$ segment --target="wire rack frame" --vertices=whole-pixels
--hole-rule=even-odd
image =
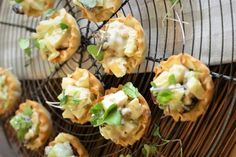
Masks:
[[[60,73],[64,75],[68,74],[68,70],[72,72],[76,67],[71,65],[79,65],[81,68],[87,61],[92,60],[89,70],[94,71],[94,74],[104,83],[106,89],[112,86],[116,86],[121,83],[132,81],[140,90],[147,100],[153,113],[156,115],[152,117],[152,122],[160,124],[164,137],[177,138],[183,138],[183,145],[186,146],[186,150],[190,149],[190,151],[183,153],[187,156],[192,156],[189,153],[212,156],[215,152],[220,140],[225,134],[221,134],[217,139],[213,139],[213,146],[206,149],[202,150],[200,146],[191,147],[191,143],[198,138],[197,131],[204,126],[207,132],[200,132],[205,137],[211,133],[207,126],[201,123],[206,122],[211,125],[211,120],[214,119],[219,121],[219,118],[208,116],[203,116],[196,124],[175,122],[169,118],[159,118],[163,116],[161,111],[151,102],[151,98],[149,92],[147,92],[149,88],[149,83],[153,77],[153,73],[145,73],[139,74],[140,66],[135,74],[125,76],[124,78],[118,79],[111,76],[103,75],[101,66],[90,56],[83,54],[83,51],[89,43],[94,42],[91,38],[91,34],[92,32],[100,29],[107,21],[106,21],[101,24],[94,24],[98,27],[93,30],[89,29],[92,23],[88,21],[86,26],[79,27],[83,33],[82,38],[82,44],[77,53],[69,61],[62,64],[46,79],[42,80],[22,80],[22,84],[24,92],[24,98],[30,98],[38,101],[44,104],[46,100],[58,101],[55,99],[61,90],[60,84],[61,80],[53,78]],[[148,132],[144,138],[133,146],[132,147],[124,148],[115,145],[111,142],[105,140],[101,137],[97,128],[93,128],[90,124],[82,125],[74,124],[69,121],[62,118],[59,110],[46,106],[50,111],[54,120],[55,131],[53,136],[62,131],[70,133],[79,137],[88,150],[94,153],[90,156],[117,156],[122,153],[130,153],[135,156],[139,156],[142,147],[144,143],[148,143],[155,142],[160,143],[161,141],[152,137],[151,132],[153,125],[151,125]],[[161,58],[157,57],[156,53],[154,57],[149,55],[152,45],[150,44],[152,40],[155,40],[156,44],[154,49],[157,53],[159,40],[158,36],[159,32],[155,32],[156,36],[151,31],[150,9],[154,10],[156,18],[158,13],[156,5],[157,1],[153,0],[133,1],[125,0],[119,11],[126,15],[125,8],[130,10],[130,14],[134,15],[133,7],[137,9],[138,13],[136,16],[140,21],[142,25],[146,24],[148,25],[147,29],[148,49],[145,65],[145,72],[148,72],[148,67],[151,63],[152,70],[156,64],[167,57],[167,44],[169,40],[168,35],[170,22],[166,20],[165,35],[165,44],[163,53]],[[235,81],[234,58],[234,44],[232,44],[232,61],[229,65],[225,65],[221,62],[219,66],[211,68],[211,72],[214,78],[215,76],[216,91],[223,90],[228,94],[224,95],[231,100],[233,100],[233,103],[224,106],[224,115],[229,115],[225,121],[222,120],[220,124],[222,131],[229,125],[229,117],[236,111],[232,104],[235,102],[234,89],[233,81]],[[77,20],[78,24],[83,19],[79,17],[80,12],[68,0],[65,1],[59,0],[56,6],[58,7],[62,4]],[[179,156],[179,146],[175,144],[167,144],[169,145],[161,148],[160,152],[166,156]],[[6,30],[5,35],[7,38],[7,32],[16,29],[23,28],[27,31],[32,32],[36,30],[32,27],[24,26],[4,21],[0,21],[0,24],[5,25],[9,25],[8,30]],[[19,145],[19,151],[25,156],[29,155],[38,156],[42,156],[43,149],[36,152],[30,152],[24,149],[23,145]],[[215,113],[209,109],[215,109],[214,112],[218,111],[213,105],[219,103],[220,99],[217,97],[219,96],[223,97],[221,93],[216,92],[212,104],[206,113]],[[194,31],[194,14],[192,1],[180,1],[179,6],[181,8],[183,3],[190,6],[191,10],[192,24],[192,28]],[[175,54],[175,41],[177,34],[176,30],[177,24],[174,22],[174,28],[173,48],[171,54]],[[230,0],[230,4],[232,24],[232,28],[234,28],[234,18],[232,1]],[[209,17],[209,29],[211,33],[211,12],[210,7],[208,7]],[[202,22],[202,1],[199,0],[200,12],[200,17]],[[209,55],[211,57],[211,34],[209,37],[209,46],[210,44]],[[200,40],[200,51],[198,59],[201,59],[202,41]],[[148,17],[148,21],[144,21],[143,17],[144,11]],[[195,45],[193,40],[192,45],[191,55],[193,55]],[[163,1],[166,14],[167,12],[167,1]],[[223,82],[221,79],[228,80],[227,85],[222,86]],[[222,43],[221,59],[223,57],[224,43]],[[157,28],[160,23],[157,17],[155,23],[156,23]],[[184,15],[181,11],[181,17],[184,22]],[[185,52],[185,44],[182,47],[182,52]],[[193,131],[192,135],[187,134],[188,131]],[[223,25],[222,23],[222,35],[224,38]],[[208,64],[211,65],[211,61],[209,56]],[[207,5],[211,6],[211,1],[209,0]],[[232,33],[232,38],[234,43],[234,33]],[[42,65],[39,65],[42,69],[46,68]],[[14,142],[16,137],[13,137],[8,134],[13,139]],[[10,128],[9,127],[6,122],[6,128]],[[201,23],[201,30],[204,28]],[[193,39],[194,39],[195,34],[193,31]],[[201,40],[203,35],[201,31]],[[153,8],[149,8],[151,4]],[[221,1],[219,1],[221,6],[222,6]],[[114,14],[113,17],[118,15]],[[223,22],[223,16],[221,16]]]

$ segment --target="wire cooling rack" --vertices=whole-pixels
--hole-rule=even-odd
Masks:
[[[234,27],[236,2],[232,0],[207,1],[203,0],[182,0],[171,10],[169,0],[124,0],[122,5],[118,11],[121,14],[126,15],[131,14],[139,20],[145,29],[148,49],[145,61],[134,74],[126,75],[125,77],[118,79],[112,76],[104,75],[101,65],[96,62],[92,57],[83,52],[88,44],[94,42],[90,35],[107,23],[94,23],[82,18],[81,13],[69,0],[60,0],[56,1],[56,8],[61,8],[63,7],[75,17],[82,33],[82,43],[76,54],[68,61],[55,67],[46,62],[41,62],[40,58],[35,55],[35,59],[33,64],[26,68],[24,66],[26,60],[18,48],[16,41],[21,37],[26,37],[36,30],[37,23],[44,18],[30,18],[14,14],[10,8],[7,0],[1,1],[0,30],[2,30],[0,46],[3,50],[0,57],[5,61],[0,63],[1,66],[13,66],[13,70],[21,80],[23,91],[22,102],[27,98],[35,100],[45,105],[51,113],[54,124],[54,132],[50,139],[51,140],[60,132],[68,132],[78,137],[87,149],[92,157],[109,156],[118,156],[121,154],[131,154],[136,157],[141,156],[141,150],[144,144],[161,143],[160,139],[151,135],[152,130],[155,124],[160,126],[163,137],[170,139],[180,138],[183,143],[183,148],[184,156],[228,156],[235,142],[236,128],[235,85],[236,79],[235,68]],[[89,123],[84,125],[74,124],[68,120],[62,118],[61,111],[46,105],[45,100],[57,101],[57,97],[61,91],[61,77],[74,71],[77,66],[88,69],[98,77],[104,84],[105,88],[115,87],[128,81],[132,81],[149,103],[152,114],[152,121],[148,131],[143,138],[132,146],[125,148],[114,144],[110,141],[104,139],[99,133],[98,128],[93,128]],[[169,56],[179,52],[188,52],[193,56],[205,62],[210,68],[215,84],[215,92],[213,101],[204,116],[201,116],[195,123],[187,122],[175,122],[169,117],[164,117],[163,113],[157,106],[153,104],[149,90],[151,81],[154,75],[152,71],[155,65]],[[12,114],[4,119],[4,128],[13,152],[19,156],[27,156],[34,157],[43,156],[43,148],[33,152],[25,149],[17,140],[14,133],[9,126],[9,118]],[[177,143],[171,143],[158,148],[157,156],[180,156],[180,145]],[[188,21],[189,25],[183,25],[183,30],[186,35],[186,41],[184,45],[183,43],[178,23],[171,20],[163,20],[159,15],[171,14],[174,20],[176,18],[175,10],[183,21]],[[214,32],[215,26],[215,12],[213,11],[217,6],[217,16],[219,23],[218,27],[220,38],[216,40]],[[230,32],[224,29],[227,25],[232,31]],[[231,57],[225,61],[226,55]],[[227,19],[224,17],[227,13]],[[116,17],[117,13],[112,16]]]

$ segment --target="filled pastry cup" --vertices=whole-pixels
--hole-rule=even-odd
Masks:
[[[23,0],[17,3],[16,1],[13,6],[13,10],[18,13],[27,15],[28,16],[33,16],[37,17],[42,15],[44,12],[53,7],[54,3],[54,0],[33,0],[35,1],[29,0]]]
[[[163,109],[165,115],[170,115],[176,121],[196,121],[198,117],[204,113],[208,106],[211,102],[214,92],[214,84],[208,67],[197,59],[187,54],[180,54],[169,57],[167,61],[163,61],[160,63],[160,67],[156,67],[154,71],[155,72],[155,76],[151,84],[152,85],[151,92],[155,103],[158,104],[159,108]]]
[[[47,60],[52,63],[61,63],[67,60],[72,57],[72,56],[77,50],[80,45],[81,39],[81,35],[76,21],[64,8],[56,12],[47,20],[41,21],[37,27],[36,28],[36,33],[32,34],[33,38],[37,41],[39,49],[41,55],[44,60]]]
[[[91,115],[90,115],[89,111],[92,106],[94,100],[95,101],[104,95],[104,90],[102,85],[100,81],[91,73],[87,70],[86,69],[76,68],[75,72],[62,79],[62,93],[57,97],[60,101],[60,105],[62,108],[63,112],[62,114],[63,118],[67,118],[76,123],[83,124],[89,121]]]
[[[119,9],[122,4],[122,0],[96,0],[92,3],[94,4],[86,4],[89,2],[85,0],[73,0],[73,2],[81,11],[83,15],[83,17],[91,21],[96,22],[101,22],[107,20]]]
[[[132,145],[143,137],[149,126],[151,119],[151,112],[147,103],[144,97],[138,92],[137,87],[136,89],[130,81],[124,85],[125,86],[121,85],[117,88],[112,88],[106,91],[106,95],[99,100],[97,102],[91,109],[90,112],[92,113],[91,122],[94,126],[99,126],[100,132],[105,139],[109,139],[115,143],[125,147],[129,145]]]
[[[14,107],[18,104],[22,92],[21,85],[18,79],[13,75],[9,69],[5,69],[0,67],[0,115],[4,115],[12,111],[13,111]]]
[[[116,18],[110,19],[108,23],[98,32],[100,37],[101,41],[97,42],[102,44],[96,46],[100,46],[101,50],[100,52],[102,56],[99,60],[102,65],[104,69],[104,72],[112,75],[113,73],[117,77],[122,77],[126,74],[130,74],[140,65],[144,58],[146,45],[145,42],[144,31],[140,23],[133,16],[122,17],[124,16]]]
[[[16,132],[19,140],[24,143],[24,146],[28,149],[32,150],[36,150],[45,144],[47,141],[52,132],[52,121],[49,113],[42,105],[37,102],[29,100],[25,100],[27,101],[21,104],[20,104],[19,108],[16,112],[15,116],[10,120],[10,123],[13,128]]]
[[[88,157],[89,156],[87,151],[84,147],[80,142],[78,138],[72,135],[65,133],[59,133],[56,138],[52,141],[51,141],[47,147],[45,147],[45,157],[56,157],[60,155],[61,156],[69,157],[70,156]]]

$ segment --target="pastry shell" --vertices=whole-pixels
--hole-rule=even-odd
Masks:
[[[96,8],[89,9],[84,6],[81,4],[75,6],[78,6],[82,13],[84,18],[85,18],[91,21],[96,22],[101,22],[107,20],[119,9],[122,4],[122,0],[112,0],[114,1],[108,0],[103,1],[106,3],[105,6],[106,7],[99,8],[99,9],[95,7]],[[107,3],[112,3],[112,7],[111,4],[107,5],[109,4]],[[108,1],[110,2],[105,2]]]
[[[103,138],[110,139],[115,143],[120,145],[126,147],[129,145],[132,145],[143,137],[146,132],[147,131],[151,121],[151,112],[149,106],[144,97],[140,94],[139,98],[138,96],[139,101],[142,106],[143,110],[143,112],[142,116],[140,116],[138,120],[139,122],[138,126],[135,131],[134,134],[127,137],[120,137],[122,136],[114,137],[107,137],[103,136],[105,137]],[[121,90],[123,86],[121,85],[120,84],[118,88],[112,88],[106,91],[106,95],[113,93],[115,93],[120,90]],[[107,126],[105,125],[106,126],[99,126],[100,132]],[[102,101],[103,98],[101,98],[98,102]],[[115,125],[114,128],[115,130]]]
[[[51,60],[50,61],[50,62],[55,64],[57,63],[61,63],[67,60],[72,57],[72,56],[77,50],[81,43],[81,34],[78,26],[76,21],[72,15],[70,15],[64,8],[59,11],[64,11],[66,12],[66,17],[67,23],[66,23],[69,27],[70,34],[69,41],[69,46],[68,48],[64,50],[60,50],[60,55],[57,57]],[[55,17],[59,16],[59,13],[55,13],[54,15],[50,17],[50,19],[54,19]],[[47,60],[47,58],[45,56],[41,55],[43,59]],[[45,52],[41,52],[42,55]],[[36,31],[37,33],[37,29],[36,27]]]
[[[85,148],[80,142],[78,138],[69,134],[65,133],[59,133],[55,139],[49,143],[49,146],[53,146],[59,143],[62,143],[68,141],[73,148],[73,150],[76,150],[77,154],[78,152],[79,157],[87,157],[89,156],[87,150]]]
[[[21,104],[20,104],[19,108],[16,112],[16,115],[22,113],[25,107],[25,106],[29,106],[37,112],[39,116],[39,131],[38,136],[34,139],[30,141],[29,142],[24,144],[26,148],[31,150],[35,150],[44,145],[47,141],[52,132],[52,121],[49,113],[42,105],[37,102],[29,100],[26,100],[26,102]]]
[[[8,88],[7,93],[8,91],[8,99],[6,100],[8,104],[7,108],[5,109],[1,109],[0,107],[0,115],[5,115],[5,114],[10,112],[13,111],[14,108],[18,103],[19,102],[22,91],[20,82],[19,81],[11,72],[11,71],[8,70],[0,67],[0,75],[6,75],[6,84]]]
[[[122,16],[117,18],[110,19],[108,23],[101,29],[105,31],[107,30],[109,25],[108,24],[113,22],[115,21],[119,21],[119,22],[124,24],[129,27],[133,28],[136,32],[137,34],[136,43],[137,49],[133,56],[131,57],[126,57],[127,64],[125,66],[127,70],[126,74],[127,72],[128,74],[132,73],[136,69],[138,65],[142,63],[145,56],[146,47],[144,31],[139,21],[130,15],[129,15],[126,17]],[[108,48],[108,49],[104,51],[105,55],[103,60],[105,60],[105,57],[109,57],[112,56],[111,49]],[[104,67],[104,71],[109,74],[113,74],[112,73],[107,66],[102,66]],[[104,64],[103,61],[102,64]]]
[[[198,101],[198,102],[194,108],[193,108],[188,112],[184,113],[180,113],[176,111],[166,110],[164,110],[164,114],[172,116],[175,121],[196,121],[198,117],[204,113],[208,106],[211,102],[214,92],[214,84],[211,77],[209,69],[207,66],[197,59],[193,57],[188,54],[181,54],[183,53],[169,57],[167,61],[161,61],[160,63],[160,67],[155,67],[155,71],[154,69],[155,75],[154,80],[158,77],[161,72],[166,71],[174,64],[181,64],[188,68],[189,69],[200,72],[199,77],[199,79],[202,85],[205,90],[205,95],[204,99]]]
[[[48,9],[53,7],[54,3],[54,0],[44,0],[45,6],[43,11],[37,10],[33,8],[30,8],[26,10],[23,6],[23,10],[24,14],[29,15],[27,16],[32,16],[36,17],[41,16],[44,12],[44,11],[48,10]]]
[[[87,70],[86,69],[82,69],[76,68],[75,72],[71,74],[73,79],[74,76],[74,80],[77,76],[78,78],[77,70],[83,70],[88,72],[89,74],[89,88],[90,92],[96,96],[96,99],[98,99],[102,96],[104,95],[104,89],[100,81],[91,73]],[[81,118],[77,118],[74,114],[70,112],[70,113],[66,112],[66,109],[62,114],[65,119],[64,114],[66,113],[67,115],[70,119],[71,121],[76,123],[83,124],[89,121],[91,116],[91,114],[89,112],[90,108],[94,105],[91,104],[87,104],[89,105],[86,105],[86,114],[84,114]],[[68,116],[68,113],[69,114],[71,115],[69,116]]]

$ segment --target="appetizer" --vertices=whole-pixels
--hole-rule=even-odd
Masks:
[[[73,122],[83,124],[89,121],[90,117],[90,115],[89,111],[92,106],[92,102],[100,97],[104,95],[104,90],[102,85],[100,81],[92,74],[87,70],[85,69],[76,68],[75,72],[62,79],[62,93],[57,97],[60,101],[60,105],[64,111],[62,115],[63,115],[64,118],[68,118]]]
[[[33,16],[38,17],[36,16],[41,16],[44,12],[45,11],[53,7],[54,3],[54,0],[12,0],[13,4],[13,11],[14,11],[19,14],[24,14],[29,16]]]
[[[131,16],[122,17],[111,19],[99,32],[99,41],[97,46],[99,47],[99,51],[96,53],[91,52],[91,48],[93,48],[93,44],[87,47],[89,53],[93,55],[97,60],[101,62],[102,66],[104,67],[104,71],[109,74],[113,74],[117,77],[122,77],[128,73],[132,73],[143,60],[145,53],[145,40],[144,33],[143,29],[141,25],[135,18]]]
[[[80,45],[80,31],[76,22],[74,18],[68,13],[67,13],[65,9],[62,9],[52,14],[48,20],[41,21],[37,27],[36,29],[36,33],[33,33],[33,37],[37,42],[40,53],[43,59],[47,60],[52,63],[60,63],[65,61],[69,59],[76,51]]]
[[[60,133],[53,141],[49,143],[49,146],[45,147],[45,157],[82,157],[87,157],[89,156],[87,151],[84,147],[80,142],[78,138],[69,134],[64,133]]]
[[[13,127],[17,134],[18,139],[22,142],[24,143],[25,147],[31,150],[36,150],[40,147],[44,145],[48,139],[52,131],[52,123],[49,112],[40,104],[34,101],[28,100],[24,103],[20,104],[19,108],[16,112],[16,114],[10,121],[11,126]]]
[[[187,54],[178,54],[170,57],[167,61],[161,61],[160,66],[155,68],[155,76],[151,84],[152,85],[151,92],[153,96],[154,102],[158,104],[159,108],[164,109],[164,114],[172,116],[175,121],[181,120],[182,121],[195,121],[206,109],[210,103],[212,99],[214,86],[208,67],[198,60]]]
[[[130,81],[123,86],[121,85],[117,88],[112,88],[106,91],[106,95],[102,98],[91,108],[90,112],[92,113],[91,122],[94,126],[99,126],[100,132],[102,136],[106,139],[111,139],[115,143],[124,146],[132,145],[142,137],[148,128],[150,123],[151,117],[151,112],[147,103],[143,96],[139,93],[137,87],[136,89]]]
[[[122,3],[122,0],[73,0],[73,3],[77,6],[78,6],[82,13],[84,18],[86,18],[91,21],[96,22],[101,22],[107,20],[118,10]]]
[[[18,102],[20,98],[22,90],[21,89],[21,85],[17,78],[13,75],[9,69],[5,69],[0,67],[0,115],[2,115],[11,112],[14,108]]]

